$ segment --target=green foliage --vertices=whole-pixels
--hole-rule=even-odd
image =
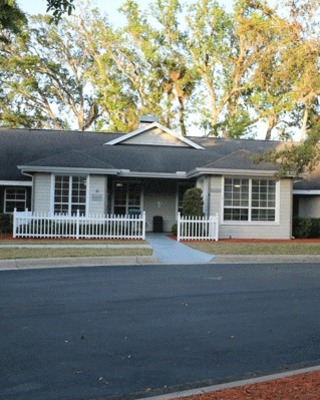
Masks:
[[[13,230],[13,218],[12,214],[0,213],[0,234],[12,234]]]
[[[293,236],[298,239],[299,238],[320,238],[320,219],[316,218],[310,218],[294,217],[293,220]]]
[[[25,15],[22,11],[17,4],[15,0],[0,0],[0,41],[7,43],[9,42],[8,35],[3,34],[3,30],[11,32],[17,35],[21,30],[22,26],[27,23],[27,19]]]
[[[60,21],[62,16],[65,14],[71,15],[75,8],[74,3],[73,5],[73,0],[47,0],[47,12],[51,11],[53,16],[52,21],[56,23],[56,24]]]
[[[301,130],[303,139],[307,137],[320,114],[319,94],[320,90],[319,55],[320,33],[318,21],[320,6],[319,0],[280,1],[279,7],[273,6],[262,0],[236,0],[233,12],[228,12],[215,0],[195,0],[187,6],[180,0],[151,0],[150,12],[143,12],[137,0],[125,0],[121,9],[127,21],[121,29],[115,28],[108,19],[89,6],[67,19],[61,17],[74,11],[74,0],[44,0],[58,25],[50,25],[50,17],[32,18],[18,37],[11,34],[21,31],[23,17],[14,0],[0,0],[0,23],[6,42],[0,41],[0,120],[2,125],[62,129],[72,127],[79,129],[100,129],[118,131],[131,131],[137,127],[140,115],[151,114],[158,116],[161,123],[178,130],[184,135],[188,134],[196,114],[198,127],[204,134],[227,137],[247,137],[256,122],[262,120],[267,123],[266,139],[270,139],[275,132],[282,138],[290,138],[294,131],[293,126]],[[306,157],[296,153],[296,157],[305,162]]]
[[[280,145],[276,148],[267,152],[261,156],[255,157],[255,162],[261,162],[265,161],[279,164],[279,169],[276,175],[279,178],[289,175],[294,176],[299,176],[308,170],[309,173],[313,171],[320,161],[319,141],[320,137],[320,131],[314,126],[310,131],[306,140],[301,143],[285,143]]]
[[[203,216],[203,205],[202,190],[199,188],[191,188],[187,190],[186,191],[183,198],[183,210],[182,214],[185,216]]]
[[[172,235],[177,236],[178,229],[177,224],[177,223],[176,223],[172,225],[171,231]]]

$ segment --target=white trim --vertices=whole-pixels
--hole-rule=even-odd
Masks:
[[[55,176],[52,172],[51,176],[50,189],[51,190],[50,197],[50,212],[53,216],[54,212],[54,207],[55,189]]]
[[[253,211],[252,202],[252,180],[257,178],[255,177],[246,177],[243,179],[248,179],[249,183],[248,203],[248,207],[239,207],[244,209],[248,209],[248,220],[224,220],[224,197],[225,179],[242,179],[242,177],[227,176],[223,176],[222,182],[221,195],[221,213],[220,217],[221,225],[232,226],[269,226],[273,225],[275,226],[280,225],[280,212],[279,208],[280,200],[280,182],[273,179],[275,183],[275,208],[274,206],[275,214],[275,221],[252,221],[252,209]],[[236,208],[234,207],[227,207],[230,208]],[[271,206],[270,209],[274,209]],[[257,209],[255,206],[254,209]],[[264,208],[259,208],[260,209]]]
[[[187,179],[186,172],[182,171],[178,171],[174,173],[170,173],[152,172],[144,172],[125,170],[120,170],[118,174],[119,177],[124,177],[151,178],[159,178],[180,179]]]
[[[204,150],[204,147],[203,147],[181,135],[179,135],[170,129],[164,126],[157,122],[152,122],[154,123],[149,124],[129,133],[122,136],[109,142],[106,142],[105,145],[113,145],[124,142],[145,132],[154,128],[158,128],[191,147],[195,149],[199,149]],[[150,145],[152,144],[147,144]]]
[[[4,213],[8,213],[11,211],[7,211],[7,203],[14,202],[15,204],[14,209],[16,209],[16,203],[20,203],[18,204],[24,203],[24,207],[22,208],[26,209],[27,205],[27,188],[12,188],[7,187],[4,191],[3,204],[3,211]],[[23,200],[19,200],[13,199],[15,200],[9,199],[8,201],[7,196],[7,190],[11,189],[9,190],[15,190],[15,189],[24,191],[24,198]]]
[[[91,204],[90,199],[91,192],[90,191],[90,175],[87,175],[86,178],[86,211],[85,216],[88,217]]]
[[[293,190],[293,195],[320,195],[320,190]]]
[[[32,181],[21,181],[11,180],[13,181],[0,180],[0,186],[19,186],[32,187]]]
[[[30,166],[20,165],[16,167],[22,171],[22,173],[29,172],[42,172],[53,173],[63,175],[70,175],[68,174],[77,175],[85,175],[89,174],[100,175],[117,175],[120,171],[117,169],[103,169],[73,167],[61,167],[39,166]]]
[[[264,170],[259,170],[237,169],[233,169],[211,168],[197,168],[187,173],[186,174],[186,178],[190,178],[197,177],[203,175],[223,175],[239,177],[239,176],[244,177],[242,176],[249,177],[273,177],[277,170],[272,170],[268,171]]]

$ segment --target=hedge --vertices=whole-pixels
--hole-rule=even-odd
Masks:
[[[12,214],[0,213],[0,234],[12,234],[13,230],[13,216]]]
[[[318,218],[312,218],[294,217],[293,220],[293,236],[296,238],[320,238],[320,219]]]

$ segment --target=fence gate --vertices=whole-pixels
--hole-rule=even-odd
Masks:
[[[219,231],[219,222],[218,213],[214,216],[204,217],[194,217],[182,216],[178,212],[177,225],[177,240],[213,240],[218,241]]]

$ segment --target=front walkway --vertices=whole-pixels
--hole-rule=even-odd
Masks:
[[[172,239],[165,234],[147,233],[146,239],[153,248],[153,256],[158,259],[160,263],[167,264],[202,264],[209,263],[213,260],[214,256],[210,254],[206,253],[193,249],[186,245],[180,242],[178,242]]]

